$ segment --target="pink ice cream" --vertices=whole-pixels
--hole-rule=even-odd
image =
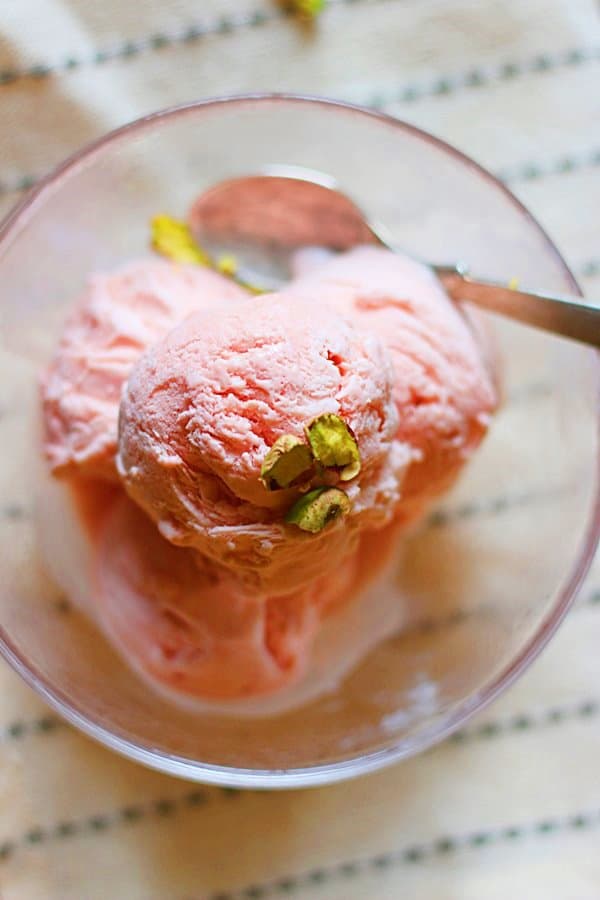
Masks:
[[[285,290],[302,298],[311,297],[319,304],[327,303],[351,319],[359,329],[379,338],[391,357],[394,373],[394,398],[398,416],[396,440],[404,444],[412,459],[402,485],[402,498],[397,514],[408,520],[421,513],[427,504],[450,486],[485,435],[498,402],[494,373],[489,362],[488,348],[482,347],[482,334],[449,298],[431,271],[411,258],[376,247],[365,246],[323,261],[322,255],[315,256],[313,266],[309,256],[300,257],[300,275]]]
[[[95,606],[104,628],[138,670],[164,686],[186,694],[215,699],[229,699],[258,695],[278,689],[300,677],[308,661],[308,651],[318,625],[319,614],[310,592],[264,599],[245,593],[232,575],[192,550],[176,547],[161,537],[149,518],[125,496],[115,506],[98,541],[94,568]]]
[[[344,561],[344,565],[315,580],[308,588],[281,596],[258,597],[252,592],[248,593],[231,573],[191,549],[176,547],[162,537],[146,515],[130,500],[122,495],[103,518],[93,557],[93,606],[105,631],[139,672],[164,688],[192,697],[226,701],[265,695],[292,685],[306,673],[312,647],[321,622],[343,608],[371,574],[374,560],[377,566],[390,550],[390,532],[374,540],[361,540],[359,550]]]
[[[485,434],[498,398],[481,336],[423,265],[380,248],[362,247],[331,259],[321,253],[302,259],[303,270],[281,293],[252,298],[231,282],[206,269],[153,261],[133,263],[113,275],[95,276],[68,326],[42,386],[46,454],[53,470],[74,487],[91,560],[89,596],[96,620],[133,667],[156,685],[182,695],[226,703],[275,693],[298,682],[309,669],[312,649],[326,623],[337,620],[391,552],[398,533],[452,483]],[[350,512],[311,535],[283,519],[306,485],[270,492],[259,480],[266,453],[282,434],[303,438],[305,426],[325,412],[339,416],[354,433],[362,461],[359,474],[341,486],[351,502]]]
[[[43,378],[42,389],[45,452],[53,473],[60,475],[79,473],[116,479],[114,457],[116,452],[118,408],[122,387],[133,365],[142,352],[193,311],[211,308],[243,299],[248,295],[233,282],[205,268],[176,264],[161,260],[143,259],[126,265],[112,274],[91,276],[86,290],[67,323],[55,355]]]
[[[193,547],[228,568],[259,592],[288,592],[334,568],[355,547],[359,530],[388,522],[399,499],[407,457],[392,443],[398,426],[389,360],[379,341],[324,305],[315,316],[312,299],[270,294],[216,316],[196,313],[143,355],[132,371],[121,404],[118,467],[128,493],[156,522],[162,534],[173,543]],[[350,515],[313,536],[283,522],[283,513],[301,493],[299,488],[270,492],[259,481],[261,465],[274,440],[286,433],[303,438],[305,426],[322,413],[336,413],[354,430],[363,464],[359,476],[346,487],[354,507]]]

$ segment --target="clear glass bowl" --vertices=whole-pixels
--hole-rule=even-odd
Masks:
[[[523,206],[492,176],[446,144],[392,118],[333,102],[296,97],[254,96],[203,102],[153,115],[106,136],[63,164],[27,197],[0,229],[1,350],[0,429],[3,463],[0,472],[0,650],[18,672],[64,717],[96,739],[127,756],[170,773],[206,782],[253,787],[289,787],[333,782],[382,767],[441,740],[505,688],[537,655],[564,616],[588,567],[598,539],[598,367],[594,352],[509,322],[494,321],[506,392],[504,405],[483,448],[435,515],[399,547],[395,578],[399,602],[406,605],[406,626],[371,653],[334,693],[299,710],[271,719],[239,720],[187,713],[162,701],[134,676],[84,617],[66,609],[41,565],[35,531],[34,486],[40,468],[36,374],[53,348],[63,319],[88,274],[141,254],[147,242],[148,219],[158,211],[183,212],[194,195],[221,179],[253,172],[269,164],[297,164],[330,173],[411,252],[436,261],[466,260],[480,273],[550,290],[578,292],[578,287],[555,247]]]

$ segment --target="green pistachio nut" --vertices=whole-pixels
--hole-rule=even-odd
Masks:
[[[352,431],[342,418],[334,414],[326,413],[313,420],[306,428],[306,434],[315,458],[324,468],[337,468],[341,481],[349,481],[359,474],[361,466],[360,455],[356,439]]]
[[[292,8],[301,16],[309,18],[313,18],[319,15],[323,10],[325,6],[325,0],[292,0]]]
[[[315,534],[321,531],[332,521],[349,513],[351,509],[351,502],[345,492],[337,488],[320,487],[303,494],[290,509],[284,520],[289,524],[294,524],[302,530]]]
[[[314,473],[314,462],[310,447],[299,438],[293,435],[283,435],[277,439],[266,455],[261,468],[260,479],[267,490],[273,491],[288,488],[308,481]]]

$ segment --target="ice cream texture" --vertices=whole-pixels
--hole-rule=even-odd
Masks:
[[[391,548],[392,533],[377,534],[376,544],[370,531],[361,537],[358,550],[345,560],[343,565],[314,580],[310,586],[291,593],[260,598],[245,590],[229,570],[188,549],[177,547],[163,538],[147,516],[125,495],[114,499],[101,524],[98,538],[94,543],[92,575],[95,614],[103,629],[141,675],[169,692],[189,698],[200,697],[212,703],[258,697],[295,686],[308,672],[312,647],[321,627],[344,611],[349,592],[369,580],[371,566],[380,567],[383,554]],[[368,640],[368,627],[360,637]]]
[[[128,263],[112,273],[93,275],[66,324],[54,357],[43,376],[42,392],[45,453],[53,472],[60,475],[79,474],[117,479],[114,461],[116,451],[118,410],[122,388],[133,365],[141,353],[188,315],[197,310],[216,308],[246,298],[246,293],[231,281],[204,267],[176,264],[161,260],[141,259]]]
[[[402,498],[397,513],[408,520],[414,517],[433,499],[450,486],[485,435],[498,402],[495,375],[487,361],[487,348],[482,347],[482,335],[472,327],[470,321],[447,296],[433,273],[425,266],[409,257],[379,247],[363,246],[340,256],[332,256],[323,261],[318,256],[314,267],[306,256],[299,275],[287,291],[315,298],[346,315],[358,328],[378,337],[390,355],[393,369],[393,395],[398,417],[398,427],[394,438],[409,450],[411,458],[402,486]]]
[[[221,700],[256,695],[280,688],[301,675],[308,661],[308,648],[318,625],[319,612],[310,591],[278,597],[258,597],[245,590],[236,578],[198,553],[172,545],[161,536],[149,518],[124,495],[115,505],[100,536],[94,562],[95,600],[99,619],[110,636],[142,672],[167,687],[192,695]]]
[[[118,468],[128,493],[157,523],[162,534],[174,543],[192,547],[230,568],[256,590],[286,592],[309,582],[335,564],[354,547],[360,528],[388,520],[398,499],[406,460],[390,447],[397,425],[389,360],[380,343],[325,306],[315,318],[309,300],[273,293],[217,316],[194,314],[141,357],[131,373],[121,403]],[[271,492],[260,482],[261,464],[272,445],[282,434],[303,437],[305,426],[324,413],[338,414],[350,425],[360,448],[363,469],[347,489],[353,505],[349,516],[311,537],[284,523],[283,511],[298,497],[303,487]]]
[[[425,266],[381,248],[364,246],[336,256],[319,253],[299,257],[297,274],[281,292],[252,298],[237,285],[207,268],[152,260],[134,262],[112,274],[95,276],[67,325],[56,354],[41,382],[46,454],[52,470],[85,493],[85,475],[95,477],[93,492],[112,491],[100,524],[83,523],[90,547],[89,595],[94,617],[128,662],[154,685],[179,695],[225,704],[282,692],[308,678],[312,650],[325,626],[340,616],[390,554],[397,535],[450,486],[485,435],[498,400],[495,383],[480,336]],[[307,519],[304,509],[314,498],[322,507]]]

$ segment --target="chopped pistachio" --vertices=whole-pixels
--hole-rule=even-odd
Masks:
[[[351,508],[351,502],[345,492],[337,488],[319,487],[301,496],[286,514],[285,521],[289,524],[294,524],[302,530],[312,533],[317,533],[324,529],[328,523],[348,513]]]
[[[308,18],[313,18],[320,14],[325,9],[326,0],[292,0],[291,5],[294,12],[303,17]]]
[[[196,241],[188,225],[165,214],[154,216],[151,222],[151,239],[152,247],[162,255],[176,262],[200,264],[206,266],[212,266],[211,258]]]
[[[176,262],[199,264],[213,269],[230,278],[251,293],[258,295],[268,291],[247,282],[238,275],[238,261],[233,255],[225,254],[214,261],[208,253],[197,242],[190,228],[186,223],[165,214],[154,216],[151,222],[151,246],[160,254]]]
[[[295,435],[284,435],[277,439],[266,455],[261,468],[260,478],[266,488],[271,491],[288,488],[308,481],[314,473],[314,462],[310,447]]]
[[[237,273],[238,265],[235,256],[228,254],[224,254],[218,258],[216,265],[216,269],[222,274],[233,278]]]
[[[355,477],[360,472],[361,464],[358,446],[355,436],[343,419],[334,414],[327,413],[318,417],[307,426],[306,433],[315,458],[325,468],[338,468],[341,481],[348,481]]]

